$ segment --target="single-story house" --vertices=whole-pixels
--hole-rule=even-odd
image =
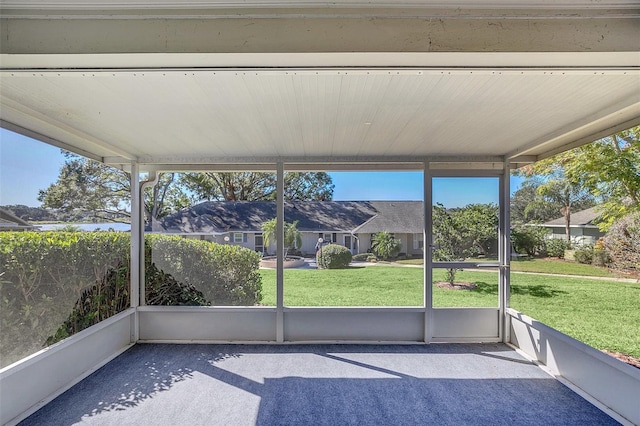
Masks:
[[[600,238],[604,236],[604,232],[600,231],[595,223],[600,215],[597,210],[597,206],[580,211],[571,213],[570,218],[570,237],[573,244],[582,245],[592,245]],[[565,217],[561,217],[547,222],[540,225],[546,227],[550,232],[547,238],[560,239],[566,239]]]
[[[302,233],[302,246],[298,248],[303,254],[313,254],[318,240],[322,238],[324,244],[333,243],[347,246],[353,254],[368,252],[371,248],[371,239],[373,234],[383,231],[393,233],[395,237],[401,241],[401,251],[410,255],[422,255],[423,239],[423,205],[421,201],[286,201],[285,206],[285,221],[291,223],[297,221],[297,229]],[[147,231],[175,235],[243,246],[267,254],[275,254],[275,241],[265,248],[262,225],[267,221],[276,217],[276,203],[268,201],[212,201],[202,203],[182,210],[159,220],[155,220],[147,227]]]
[[[12,213],[7,210],[0,208],[0,231],[33,231],[38,229],[38,227],[18,217]]]

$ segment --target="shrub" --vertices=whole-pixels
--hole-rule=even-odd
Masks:
[[[566,240],[557,238],[549,239],[545,241],[546,248],[546,252],[548,256],[562,258],[564,257],[565,250],[570,248],[570,246]]]
[[[330,244],[322,247],[316,254],[316,261],[319,268],[328,269],[337,269],[346,268],[352,260],[352,256],[350,250],[343,246],[335,244]]]
[[[591,264],[593,261],[594,251],[593,246],[586,245],[580,247],[575,250],[574,258],[577,262],[585,264]]]
[[[368,253],[358,253],[360,254],[353,255],[352,258],[353,261],[367,261],[370,255],[372,254]]]
[[[376,262],[377,260],[376,256],[372,253],[358,253],[360,254],[353,255],[352,258],[355,261],[357,261]]]
[[[371,248],[374,254],[383,259],[387,259],[395,257],[399,252],[401,248],[401,242],[388,232],[379,232],[374,234],[372,238],[372,244]]]
[[[618,269],[638,272],[640,269],[640,212],[634,212],[627,215],[613,224],[604,238],[604,246],[613,267]]]
[[[605,248],[604,239],[600,238],[594,246],[593,256],[593,260],[592,264],[596,266],[605,266],[609,264],[611,260],[609,257],[607,252]]]
[[[159,235],[148,235],[146,239],[152,251],[151,261],[162,271],[170,274],[178,281],[196,288],[203,292],[204,296],[212,305],[243,306],[255,305],[261,301],[261,277],[259,273],[260,256],[257,252],[235,245],[223,245],[200,240],[188,239]]]
[[[129,272],[130,234],[118,232],[0,232],[0,330],[1,366],[7,365],[41,349],[42,345],[60,339],[124,310],[129,306]],[[259,254],[244,248],[170,236],[152,235],[145,240],[146,260],[146,293],[148,304],[209,304],[254,305],[261,300],[261,279],[258,272]]]
[[[51,345],[91,326],[128,308],[130,301],[129,291],[130,273],[130,268],[128,263],[109,270],[103,281],[95,284],[90,288],[84,291],[76,302],[72,311],[68,318],[58,329],[55,334],[46,339],[45,345]],[[209,304],[205,299],[202,292],[190,285],[178,282],[170,275],[158,270],[156,266],[146,259],[145,274],[145,290],[146,300],[149,305],[190,306],[200,306]]]
[[[0,232],[0,330],[1,366],[7,365],[41,349],[48,337],[53,334],[65,319],[84,290],[101,281],[110,269],[116,267],[123,262],[128,262],[130,236],[126,233],[36,232]]]
[[[518,253],[525,253],[530,256],[543,255],[545,252],[545,237],[548,232],[545,228],[533,226],[519,226],[511,229],[511,239],[514,249]]]

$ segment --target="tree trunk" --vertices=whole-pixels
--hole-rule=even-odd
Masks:
[[[571,210],[570,206],[566,206],[564,207],[563,208],[563,213],[565,220],[565,225],[566,239],[568,244],[572,243],[571,242],[570,227],[571,217]]]

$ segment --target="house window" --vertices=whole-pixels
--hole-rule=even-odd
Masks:
[[[322,238],[325,243],[329,243],[333,242],[332,235],[331,233],[324,233]]]
[[[243,241],[243,233],[233,233],[233,242],[236,243],[242,243]]]
[[[421,233],[414,233],[413,236],[413,246],[414,250],[422,249],[424,247],[423,234]]]

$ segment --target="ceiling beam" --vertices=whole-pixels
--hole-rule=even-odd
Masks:
[[[620,123],[595,133],[592,133],[587,136],[577,139],[572,142],[551,150],[539,154],[536,161],[544,159],[568,150],[570,150],[595,141],[600,139],[631,128],[636,126],[640,126],[640,115],[628,121]]]
[[[456,71],[473,70],[504,71],[532,73],[553,70],[564,72],[580,72],[584,70],[615,71],[637,70],[640,66],[640,52],[622,52],[430,52],[383,52],[253,53],[158,53],[136,54],[125,53],[115,54],[0,54],[0,69],[6,79],[20,72],[52,72],[61,73],[158,71],[163,72],[221,70],[249,70],[259,72],[295,70],[340,70],[347,68],[354,70],[381,70],[392,69],[398,71],[441,70]]]
[[[640,91],[617,104],[600,109],[597,113],[584,117],[577,122],[570,123],[555,131],[507,154],[506,157],[511,160],[517,157],[533,155],[540,159],[591,142],[608,135],[640,124]]]
[[[110,152],[114,155],[124,157],[130,161],[136,159],[136,156],[126,151],[116,147],[98,138],[32,109],[20,103],[9,98],[4,93],[0,100],[0,105],[2,113],[2,126],[10,130],[9,126],[22,130],[17,133],[31,132],[33,138],[76,153],[87,156],[81,152],[89,153],[81,148],[77,148],[70,142],[74,140],[86,142],[94,146]],[[17,121],[28,122],[37,121],[42,124],[49,130],[46,135],[41,132],[32,132],[24,127],[13,123]],[[91,154],[88,158],[95,158],[96,154]],[[63,138],[69,142],[62,142]]]
[[[46,143],[64,150],[98,161],[103,161],[102,157],[87,151],[68,144],[57,139],[44,135],[7,121],[0,119],[0,127],[13,132],[41,142]]]
[[[36,9],[24,11],[9,8],[4,1],[0,22],[0,53],[15,54],[214,53],[423,52],[603,52],[640,51],[637,41],[640,11],[629,6],[623,8],[571,10],[565,13],[551,7],[537,10],[516,9],[483,15],[476,10],[473,15],[461,10],[446,8],[446,14],[430,9],[421,12],[419,8],[386,8],[374,15],[366,14],[373,9],[359,8],[350,14],[339,8],[327,7],[315,12],[308,9],[294,10],[289,15],[282,9],[259,8],[258,14],[242,9],[230,10],[222,16],[219,10],[213,15],[201,10],[179,10],[167,7],[158,9],[171,15],[155,14],[153,10],[143,9],[139,13],[111,11],[97,16],[95,10],[75,9],[53,9],[38,15]]]

